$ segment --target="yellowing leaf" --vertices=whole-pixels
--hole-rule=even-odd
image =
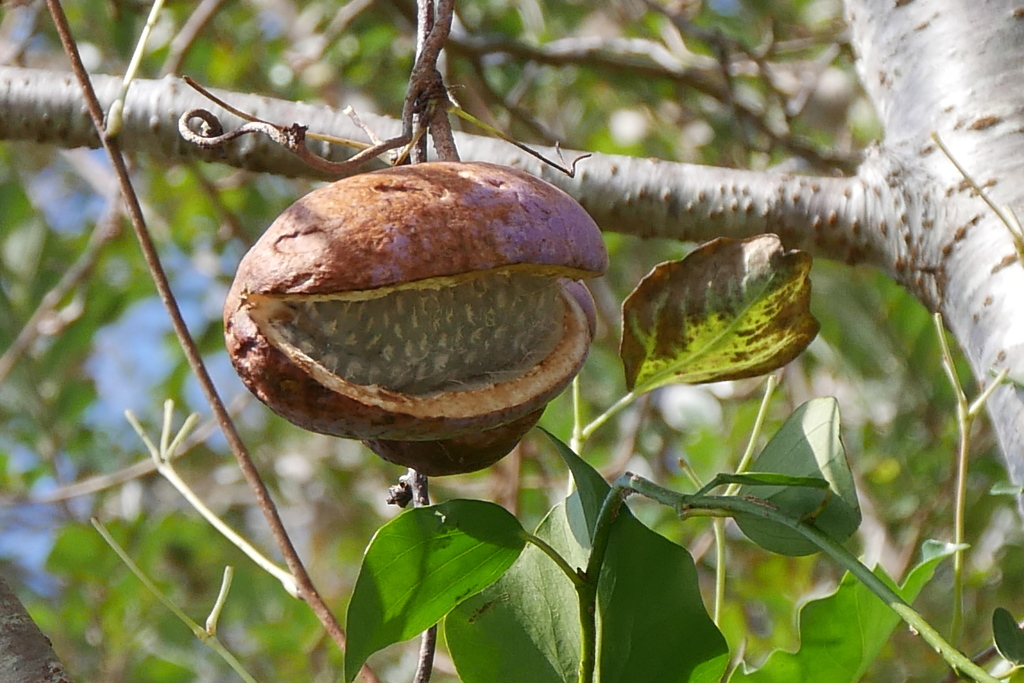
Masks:
[[[741,241],[721,237],[701,246],[682,260],[660,264],[644,278],[623,304],[623,334],[620,350],[630,391],[644,392],[672,382],[699,383],[751,377],[770,372],[793,360],[817,334],[819,324],[809,312],[811,256],[801,251],[784,251],[777,235],[762,235]]]

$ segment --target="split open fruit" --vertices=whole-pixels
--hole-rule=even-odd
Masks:
[[[235,368],[249,389],[273,410],[301,428],[362,441],[383,458],[436,476],[485,468],[508,453],[582,367],[593,335],[595,305],[581,280],[602,274],[607,266],[607,255],[597,226],[577,202],[554,186],[520,171],[491,164],[441,162],[397,167],[347,178],[309,193],[282,213],[241,261],[224,309],[226,343]]]

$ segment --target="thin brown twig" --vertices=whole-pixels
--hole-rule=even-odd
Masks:
[[[634,39],[565,38],[537,46],[518,41],[476,37],[459,33],[451,37],[446,45],[450,53],[475,58],[504,53],[513,58],[550,66],[580,65],[604,74],[622,73],[629,76],[666,80],[710,96],[721,102],[726,102],[726,86],[719,75],[704,68],[695,68],[668,63],[647,42]],[[804,160],[816,168],[837,169],[847,173],[854,172],[859,161],[847,155],[821,151],[787,131],[779,131],[767,121],[762,113],[736,100],[735,110],[741,121],[766,136],[771,143]]]
[[[303,46],[297,50],[293,47],[294,52],[286,55],[293,70],[300,72],[323,58],[325,50],[341,36],[351,22],[357,18],[359,14],[370,7],[377,0],[350,0],[336,9],[328,25],[317,35],[311,35],[303,41],[292,41],[293,46],[299,43]]]
[[[434,142],[439,159],[458,162],[459,158],[447,112],[449,101],[442,77],[437,67],[437,61],[444,46],[451,28],[454,9],[454,0],[440,0],[436,8],[433,0],[417,0],[417,28],[416,61],[410,76],[408,92],[403,107],[403,130],[413,140],[418,129],[427,128]],[[437,643],[437,624],[422,633],[417,667],[412,683],[430,683]],[[420,507],[430,505],[427,476],[409,468],[406,479],[411,491],[413,506]],[[411,150],[411,163],[418,163],[426,160],[425,136],[413,143]]]
[[[123,197],[145,261],[153,279],[159,296],[167,311],[186,358],[256,499],[290,571],[296,580],[300,597],[305,600],[337,645],[343,649],[345,644],[345,634],[339,623],[314,586],[281,520],[280,516],[256,467],[211,379],[196,345],[185,323],[149,232],[123,156],[117,141],[104,134],[103,111],[83,63],[66,17],[59,0],[47,0],[47,5],[73,72],[81,87],[90,116],[117,175]],[[378,682],[377,676],[365,665],[361,672],[365,681]]]
[[[445,161],[459,161],[460,159],[454,137],[448,113],[444,107],[434,106],[428,115],[427,121],[438,159]]]
[[[386,152],[409,144],[409,139],[404,135],[383,141],[368,132],[352,111],[349,115],[355,123],[368,134],[373,144],[346,160],[339,162],[332,162],[310,151],[305,144],[308,127],[295,123],[285,126],[266,121],[234,107],[205,88],[186,75],[182,80],[205,97],[232,114],[248,122],[237,129],[226,133],[219,119],[210,111],[199,108],[188,110],[179,117],[178,130],[182,138],[203,149],[213,149],[245,134],[260,133],[272,139],[278,145],[294,154],[311,167],[330,175],[346,175],[355,173],[367,161]],[[192,122],[197,118],[202,124],[198,132],[191,129]],[[335,142],[346,144],[357,144],[346,141],[317,136]]]
[[[433,19],[428,25],[422,41],[418,41],[418,55],[416,68],[425,70],[432,69],[437,70],[437,62],[450,34],[454,12],[454,0],[439,0]],[[433,0],[421,0],[425,6],[433,7]]]
[[[426,104],[420,101],[429,84],[428,80],[435,76],[437,54],[434,55],[434,61],[430,62],[431,70],[424,69],[427,63],[424,57],[424,50],[427,39],[434,26],[435,16],[434,0],[417,0],[417,10],[416,23],[417,27],[415,61],[410,77],[406,96],[403,106],[403,130],[405,135],[411,138],[417,130],[423,126],[422,111]],[[426,140],[421,135],[415,141],[410,150],[410,162],[414,164],[425,161],[427,154]]]
[[[183,163],[195,179],[202,193],[210,203],[220,220],[220,227],[217,232],[217,240],[224,241],[230,238],[242,238],[244,233],[241,223],[236,215],[224,203],[217,185],[210,179],[205,176],[195,162],[190,160]]]
[[[485,70],[479,59],[473,57],[470,61],[470,65],[483,91],[484,97],[491,99],[492,103],[501,107],[510,113],[514,120],[518,120],[538,137],[542,143],[550,146],[560,139],[540,121],[527,109],[521,106],[511,98],[497,91],[486,78]],[[492,118],[490,124],[495,125]]]
[[[454,0],[439,0],[436,12],[436,19],[426,38],[418,63],[426,62],[433,65],[433,70],[439,81],[440,88],[444,91],[444,96],[438,98],[432,111],[428,112],[428,126],[438,157],[445,161],[459,161],[459,156],[445,105],[449,102],[448,94],[436,65],[437,61],[450,33],[454,14]]]
[[[161,76],[176,74],[180,71],[181,65],[199,34],[216,14],[226,0],[203,0],[193,11],[184,25],[171,41],[167,57],[161,71]]]
[[[192,88],[205,97],[230,113],[248,122],[270,123],[235,107],[223,99],[217,96],[187,75],[182,77],[183,81]],[[215,130],[220,132],[211,133],[218,136],[224,131],[217,120],[215,124],[207,122],[210,125],[215,126]],[[212,117],[215,121],[217,117]]]

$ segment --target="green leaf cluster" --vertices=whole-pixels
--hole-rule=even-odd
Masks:
[[[603,681],[659,680],[670,681],[715,681],[724,673],[728,655],[725,641],[703,607],[694,562],[686,550],[651,531],[623,509],[612,524],[603,563],[595,569],[589,561],[598,518],[611,488],[598,474],[561,443],[555,443],[576,477],[577,491],[550,511],[534,534],[565,561],[561,568],[536,544],[522,551],[526,536],[514,518],[498,506],[477,501],[453,501],[406,512],[380,530],[368,548],[349,609],[346,678],[350,681],[370,652],[411,637],[443,618],[447,645],[463,681],[556,682],[577,680],[584,659],[597,657],[595,679]],[[596,640],[587,637],[580,619],[581,601],[588,591],[596,595]],[[576,582],[564,573],[576,569]]]

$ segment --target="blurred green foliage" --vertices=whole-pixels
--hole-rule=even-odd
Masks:
[[[34,323],[35,336],[0,384],[0,566],[77,680],[152,682],[231,680],[232,674],[141,586],[88,525],[90,515],[102,518],[145,572],[198,622],[209,613],[226,563],[238,570],[220,626],[220,637],[260,680],[337,681],[342,657],[309,611],[205,524],[164,481],[150,474],[82,493],[70,485],[116,475],[147,456],[121,415],[130,408],[152,429],[168,396],[186,410],[210,416],[180,354],[128,226],[113,210],[112,176],[101,152],[0,144],[0,349],[9,349],[46,296],[86,250],[92,232],[112,215],[117,232],[99,249],[85,276]],[[761,169],[777,165],[824,174],[848,170],[880,130],[855,80],[838,3],[831,0],[681,2],[677,23],[638,2],[466,0],[457,7],[464,30],[449,46],[446,80],[465,109],[528,143],[558,140],[568,148]],[[363,549],[376,529],[398,512],[382,502],[399,472],[356,444],[303,433],[249,398],[227,363],[220,339],[220,308],[238,259],[278,212],[311,186],[306,182],[142,156],[133,160],[133,178],[188,320],[321,593],[339,616],[345,612]],[[897,577],[916,562],[922,540],[952,538],[954,406],[928,312],[879,272],[819,261],[813,269],[813,312],[823,325],[818,340],[783,372],[763,433],[771,436],[796,406],[813,397],[837,396],[843,415],[845,440],[866,520],[854,543]],[[370,2],[346,22],[335,22],[338,2],[286,0],[274,3],[223,3],[182,54],[175,41],[197,5],[171,2],[158,23],[140,75],[157,78],[168,67],[208,85],[398,115],[412,59],[414,6],[407,0]],[[680,491],[694,489],[680,458],[704,481],[733,467],[744,449],[761,396],[757,380],[706,387],[667,387],[636,403],[591,438],[583,455],[610,478],[628,467]],[[773,648],[797,648],[796,604],[836,588],[840,571],[817,556],[794,558],[765,554],[730,526],[722,629],[733,652],[744,646],[748,662],[761,662]],[[976,428],[968,503],[967,624],[959,646],[969,654],[990,645],[993,608],[1024,614],[1024,538],[1012,498],[987,494],[1005,475],[988,428]],[[618,304],[654,264],[686,253],[686,245],[608,235],[613,270],[595,286],[600,315],[599,338],[580,380],[585,412],[592,419],[625,392],[618,354]],[[433,497],[495,500],[532,529],[565,491],[567,472],[546,440],[534,432],[511,457],[486,472],[433,481]],[[274,545],[221,436],[209,428],[177,466],[209,506],[272,555]],[[90,70],[122,74],[149,9],[136,3],[83,0],[66,8]],[[41,4],[0,9],[0,54],[12,64],[65,70],[66,63]],[[899,628],[865,678],[874,681],[933,680],[944,675],[943,663],[911,634]],[[636,516],[691,551],[709,605],[715,564],[709,521],[679,522],[669,511],[639,502]],[[950,567],[944,564],[916,605],[941,630],[950,622]],[[416,645],[391,646],[369,660],[384,681],[409,680]],[[541,424],[563,439],[571,435],[571,404],[565,395],[552,403]],[[717,95],[691,75],[720,76],[722,59],[732,76]],[[434,681],[455,681],[452,666],[441,654]],[[675,71],[651,59],[660,49],[677,61]],[[598,52],[577,49],[597,37],[604,40]],[[825,93],[815,86],[826,76],[838,87]]]

